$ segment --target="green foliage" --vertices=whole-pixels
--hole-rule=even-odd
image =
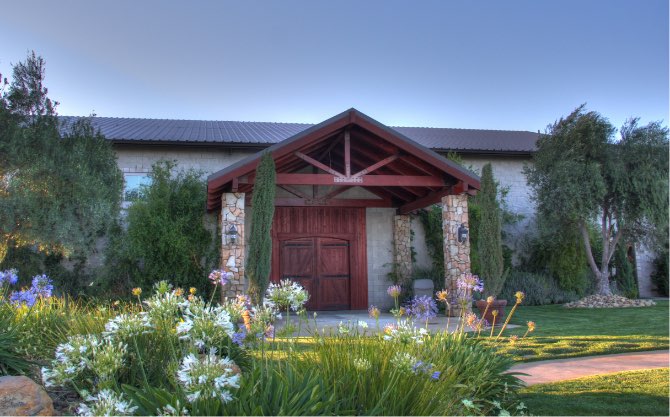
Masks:
[[[418,215],[424,229],[425,235],[425,243],[431,259],[432,268],[439,276],[444,277],[444,248],[442,222],[442,210],[440,205],[434,205],[426,209],[419,211]],[[441,288],[444,284],[442,283],[434,288]]]
[[[477,250],[479,258],[479,273],[484,281],[484,296],[497,296],[502,289],[506,276],[503,257],[501,229],[501,214],[498,202],[497,188],[494,178],[491,164],[487,163],[482,169],[481,184],[481,189],[476,198],[479,206],[480,214],[478,229]]]
[[[258,168],[252,196],[251,219],[251,225],[246,266],[246,274],[249,280],[249,294],[255,302],[259,303],[268,286],[271,262],[272,240],[271,232],[272,220],[274,213],[274,204],[276,189],[275,181],[276,175],[274,161],[271,154],[267,152],[262,155]]]
[[[545,224],[546,220],[539,217],[535,223],[536,228],[524,244],[523,256],[521,256],[521,269],[547,276],[556,282],[561,289],[569,292],[573,292],[581,296],[585,295],[591,281],[591,273],[588,267],[586,256],[581,238],[575,229],[556,229]]]
[[[0,237],[0,262],[10,247],[33,247],[42,252],[81,256],[89,255],[97,239],[106,232],[118,214],[123,177],[116,164],[116,156],[111,146],[100,133],[94,130],[88,119],[82,119],[70,126],[62,126],[65,133],[61,135],[55,109],[57,104],[51,101],[44,86],[44,60],[33,53],[25,61],[14,66],[13,79],[8,91],[0,93]]]
[[[622,245],[617,246],[614,257],[613,262],[616,271],[614,278],[618,292],[622,295],[629,298],[637,298],[639,294],[634,263],[629,259],[628,254],[627,246],[622,244]]]
[[[658,235],[668,220],[668,130],[656,121],[640,128],[637,124],[637,119],[630,119],[620,130],[621,140],[614,140],[615,130],[608,120],[596,112],[585,112],[583,105],[569,115],[550,126],[538,142],[538,150],[533,157],[533,165],[527,167],[526,172],[529,184],[534,190],[540,217],[555,228],[572,228],[581,234],[585,244],[593,245],[594,241],[589,237],[588,228],[591,223],[599,224],[601,230],[597,235],[603,251],[600,265],[596,264],[595,257],[592,250],[586,250],[586,256],[597,283],[599,293],[606,294],[610,293],[608,268],[616,246],[624,234],[634,242],[648,235]]]
[[[668,229],[666,226],[664,243],[660,245],[660,249],[654,261],[654,269],[651,275],[652,282],[656,287],[660,294],[667,297],[669,293],[670,282],[669,281],[669,256],[670,258]]]
[[[515,299],[514,294],[518,291],[522,291],[525,295],[524,304],[529,305],[539,305],[570,302],[578,298],[576,293],[564,290],[558,286],[556,281],[551,277],[541,273],[535,273],[512,270],[509,275],[498,297],[498,298],[507,300],[509,304],[513,304]]]
[[[10,305],[0,300],[0,376],[5,375],[25,374],[29,370],[31,363],[25,359],[19,350],[20,342],[20,334],[14,323],[14,310]]]
[[[152,184],[143,187],[139,197],[128,209],[126,219],[127,229],[117,228],[111,240],[107,262],[108,274],[119,278],[111,281],[113,285],[122,286],[128,284],[148,289],[156,282],[167,279],[175,284],[184,288],[195,287],[202,293],[209,290],[209,282],[203,277],[218,264],[218,240],[214,231],[208,229],[205,224],[205,216],[206,186],[199,173],[193,170],[175,172],[175,162],[162,161],[155,164],[150,175]]]

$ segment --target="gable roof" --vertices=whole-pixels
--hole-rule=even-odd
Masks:
[[[266,147],[280,142],[314,126],[313,124],[295,123],[186,120],[102,117],[91,117],[92,124],[108,139],[116,143],[210,144]],[[517,131],[416,127],[389,127],[425,147],[440,151],[482,152],[501,153],[530,153],[535,151],[538,134],[527,131]],[[62,129],[67,130],[80,116],[58,116],[62,123]]]
[[[343,188],[358,186],[368,189],[379,197],[379,201],[373,202],[388,207],[397,207],[402,212],[408,212],[437,202],[442,196],[480,188],[479,178],[468,170],[360,112],[352,108],[266,149],[275,161],[278,185],[327,185]],[[261,151],[208,176],[208,210],[218,209],[221,204],[221,195],[225,192],[250,192],[253,188],[254,173],[261,158]],[[328,197],[314,195],[301,197],[305,199],[323,200]],[[311,168],[325,173],[305,173],[305,168]]]

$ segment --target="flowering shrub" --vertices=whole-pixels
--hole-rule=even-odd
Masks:
[[[233,361],[227,358],[221,358],[216,355],[216,350],[212,349],[209,353],[200,358],[197,357],[192,353],[183,358],[181,365],[177,373],[177,378],[187,395],[188,401],[192,403],[202,399],[218,399],[225,403],[231,401],[233,398],[230,391],[231,388],[239,388],[240,375],[240,371]]]
[[[281,280],[279,284],[271,283],[270,284],[266,292],[266,299],[272,303],[279,309],[283,309],[297,311],[303,308],[304,304],[308,301],[309,295],[305,289],[299,284],[290,280]]]
[[[25,305],[32,308],[38,300],[51,298],[54,286],[52,280],[47,276],[43,274],[33,277],[30,287],[20,289],[20,290],[11,292],[9,295],[10,302],[15,305]],[[11,285],[15,285],[18,281],[18,275],[15,269],[0,271],[0,295],[4,292],[6,293]]]

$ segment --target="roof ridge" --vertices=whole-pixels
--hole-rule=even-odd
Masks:
[[[459,130],[476,131],[499,132],[518,132],[537,133],[532,131],[524,130],[500,129],[493,129],[471,128],[444,127],[420,126],[388,126],[394,128],[400,128],[423,129],[444,129]]]

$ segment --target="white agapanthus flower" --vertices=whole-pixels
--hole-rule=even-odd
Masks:
[[[67,341],[58,345],[56,349],[55,358],[51,364],[51,369],[47,368],[42,368],[42,377],[44,385],[48,387],[56,385],[61,385],[74,379],[82,373],[89,365],[93,357],[94,352],[98,346],[103,342],[94,335],[77,335],[68,337]]]
[[[399,370],[404,372],[408,372],[413,370],[414,365],[418,362],[417,358],[405,352],[397,352],[391,360],[390,362]]]
[[[424,338],[428,336],[428,331],[424,328],[417,329],[413,324],[413,323],[407,320],[402,320],[395,324],[388,324],[384,329],[383,339],[389,341],[397,341],[406,344],[412,342],[419,344],[424,343]]]
[[[104,389],[95,396],[90,395],[86,397],[85,400],[92,403],[89,405],[83,403],[78,407],[77,412],[79,416],[123,416],[132,415],[137,408],[129,401],[125,400],[124,396],[108,389]]]
[[[359,371],[365,371],[369,370],[372,366],[370,361],[366,359],[362,358],[355,358],[353,362],[354,368]]]
[[[117,339],[125,340],[143,334],[151,333],[154,330],[150,318],[146,312],[139,313],[121,314],[109,320],[105,325],[105,332],[102,333],[106,337],[119,338]]]
[[[280,309],[285,309],[289,308],[294,311],[301,310],[309,298],[309,294],[301,285],[293,281],[286,279],[288,280],[281,280],[279,284],[273,283],[270,284],[266,292],[266,298]]]
[[[148,314],[153,322],[160,322],[176,320],[181,309],[188,305],[188,301],[178,294],[177,290],[170,290],[163,292],[157,290],[157,293],[143,302],[148,306]]]
[[[177,324],[176,329],[180,339],[185,340],[190,340],[200,349],[205,349],[214,347],[228,338],[232,338],[235,331],[234,325],[231,321],[230,314],[223,308],[219,306],[207,306],[201,303],[191,303],[184,311],[183,318],[181,322]]]
[[[177,373],[177,378],[187,395],[188,401],[192,403],[200,399],[217,398],[225,403],[233,399],[230,389],[239,388],[240,375],[239,370],[233,361],[227,358],[219,358],[213,349],[208,355],[203,355],[200,359],[193,354],[190,354],[183,358],[182,363]]]

